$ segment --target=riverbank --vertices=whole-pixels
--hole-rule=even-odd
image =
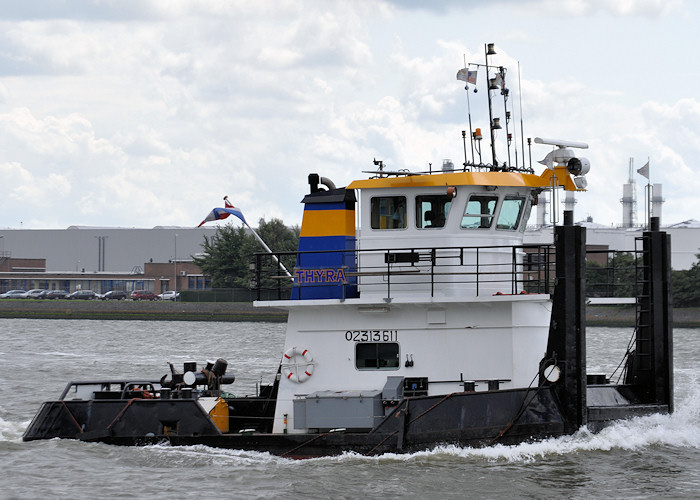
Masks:
[[[612,306],[589,306],[587,308],[587,325],[592,326],[623,327],[634,326],[636,311],[634,305]],[[673,317],[673,326],[676,328],[700,328],[700,308],[675,308],[672,313]]]
[[[287,311],[277,308],[255,308],[251,303],[237,302],[204,303],[188,302],[154,301],[81,301],[57,300],[1,300],[0,305],[0,318],[74,319],[133,320],[219,321],[257,321],[286,322]]]
[[[256,308],[251,303],[239,302],[204,302],[132,301],[5,300],[0,300],[0,318],[80,319],[141,320],[214,321],[257,321],[286,322],[288,312],[279,308]],[[588,326],[633,327],[635,320],[635,306],[587,306],[587,322]],[[700,308],[682,308],[673,310],[674,327],[700,328]]]

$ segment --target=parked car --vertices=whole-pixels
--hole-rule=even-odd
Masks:
[[[41,298],[48,299],[62,299],[66,298],[69,294],[64,290],[46,290],[44,294],[43,294]]]
[[[43,289],[32,289],[24,293],[23,298],[32,298],[36,299],[37,298],[41,298],[42,294],[46,291]]]
[[[114,290],[110,291],[109,291],[99,297],[103,300],[125,300],[128,296],[127,291]]]
[[[157,296],[158,300],[169,300],[173,301],[180,297],[180,293],[173,290],[170,291],[166,291],[162,293]]]
[[[27,292],[24,290],[10,290],[2,294],[0,294],[0,298],[4,299],[17,298],[23,298],[23,295]]]
[[[65,297],[72,300],[89,300],[96,299],[97,295],[95,291],[89,290],[78,290]]]
[[[131,293],[131,299],[134,300],[154,300],[158,297],[153,292],[141,290],[136,290]]]

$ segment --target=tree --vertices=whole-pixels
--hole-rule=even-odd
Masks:
[[[202,245],[204,256],[193,257],[193,262],[200,267],[205,275],[211,276],[213,288],[249,287],[252,276],[249,265],[254,262],[254,253],[266,251],[256,238],[242,227],[238,229],[229,224],[219,228],[216,234],[210,238],[205,237]],[[263,219],[259,220],[258,234],[273,252],[297,251],[299,232],[299,227],[287,228],[281,220],[272,218],[268,223]],[[281,261],[292,272],[295,261],[294,256],[284,256]],[[268,287],[276,287],[278,282],[267,279],[260,285]],[[278,274],[274,268],[274,263],[266,271],[265,276]],[[286,286],[291,286],[291,281]]]
[[[696,257],[699,261],[695,263],[689,270],[672,272],[672,285],[673,303],[674,307],[700,307],[700,254],[696,254]]]
[[[274,253],[275,252],[297,251],[300,231],[298,225],[290,228],[284,225],[282,220],[274,218],[267,222],[262,218],[259,221],[258,233]],[[265,251],[259,244],[258,249],[254,251]]]
[[[589,260],[586,264],[586,293],[588,297],[631,297],[635,296],[635,259],[633,255],[629,253],[615,252],[612,257],[608,257],[607,266],[602,266]]]
[[[212,288],[228,288],[248,286],[248,263],[252,245],[244,228],[235,228],[231,223],[217,229],[216,234],[210,238],[205,237],[202,245],[204,252],[204,256],[193,256],[193,262],[202,269],[202,273],[212,277]]]
[[[263,239],[273,252],[296,252],[298,248],[300,230],[298,226],[290,228],[286,227],[280,219],[273,219],[269,222],[265,222],[264,218],[259,220],[258,234]],[[263,276],[280,276],[284,275],[283,270],[278,266],[277,262],[270,258],[264,258],[263,262],[268,264],[268,267],[263,270]],[[265,279],[260,285],[264,288],[275,288],[281,285],[284,288],[291,287],[291,280],[285,279]],[[290,273],[292,273],[296,262],[296,254],[290,254],[288,255],[279,255],[279,260]],[[258,246],[255,252],[264,252],[262,246]]]

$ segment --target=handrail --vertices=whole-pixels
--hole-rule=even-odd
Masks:
[[[83,380],[79,381],[69,381],[58,399],[63,401],[73,387],[77,388],[81,386],[100,386],[103,391],[111,388],[111,386],[119,386],[117,393],[118,392],[122,392],[127,384],[132,383],[160,385],[160,381],[146,380],[140,380],[140,381],[129,379],[102,379],[98,380],[91,380],[87,381]]]
[[[412,288],[413,292],[422,290],[432,298],[439,290],[461,288],[472,291],[474,296],[491,295],[496,288],[501,293],[552,293],[554,284],[554,246],[549,244],[525,244],[508,246],[378,248],[374,249],[287,252],[274,252],[277,258],[288,262],[313,261],[313,255],[340,255],[341,266],[333,268],[339,276],[334,282],[303,280],[312,273],[326,272],[332,269],[320,267],[314,269],[295,267],[295,278],[293,283],[276,271],[277,267],[269,254],[256,254],[252,289],[257,291],[259,301],[262,290],[274,290],[278,298],[287,298],[294,287],[301,291],[301,298],[305,298],[303,292],[322,287],[339,287],[339,298],[347,298],[348,287],[355,286],[362,293],[381,294],[390,300],[398,291]],[[587,251],[588,268],[586,273],[588,297],[626,297],[635,295],[637,266],[633,263],[641,258],[641,250],[592,250]]]
[[[424,291],[431,296],[442,290],[464,287],[473,289],[474,295],[493,294],[497,291],[503,294],[515,294],[524,292],[549,293],[551,286],[543,281],[549,280],[553,266],[553,246],[529,244],[516,246],[442,247],[379,248],[372,249],[287,252],[273,252],[274,256],[281,261],[306,263],[307,266],[295,266],[293,284],[282,278],[271,255],[266,253],[256,253],[251,284],[260,297],[262,289],[276,290],[278,297],[284,296],[283,290],[297,289],[302,299],[304,292],[323,287],[343,289],[338,298],[346,298],[347,287],[357,287],[361,293],[382,293],[389,301],[398,290]],[[315,261],[314,256],[332,257],[330,261],[342,263],[333,267],[308,267],[308,263]]]

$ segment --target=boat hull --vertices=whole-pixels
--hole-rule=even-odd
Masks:
[[[220,448],[264,452],[290,458],[304,458],[336,455],[351,452],[369,456],[387,453],[406,453],[430,449],[442,445],[480,447],[496,444],[511,445],[566,434],[565,421],[554,393],[548,386],[530,389],[453,393],[440,396],[425,396],[404,399],[370,432],[346,432],[342,429],[324,430],[300,434],[254,432],[222,433],[195,400],[142,400],[138,399],[105,401],[95,400],[53,401],[45,402],[23,436],[24,441],[57,438],[72,439],[118,445],[141,446],[151,444],[169,444],[175,446],[203,445]],[[654,405],[626,402],[618,405],[589,408],[589,429],[598,430],[616,420],[654,413],[668,413],[668,405]]]
[[[348,432],[324,429],[304,434],[279,434],[254,432],[222,433],[195,400],[150,400],[140,399],[104,401],[93,400],[52,401],[44,403],[25,433],[24,440],[63,438],[120,445],[138,445],[164,443],[175,445],[204,445],[221,448],[258,451],[293,458],[336,455],[348,452],[370,455],[420,451],[440,445],[485,446],[497,443],[512,444],[565,434],[564,420],[553,392],[547,387],[529,389],[453,393],[440,396],[425,396],[402,399],[370,432]],[[624,409],[619,408],[616,417],[625,416]]]

